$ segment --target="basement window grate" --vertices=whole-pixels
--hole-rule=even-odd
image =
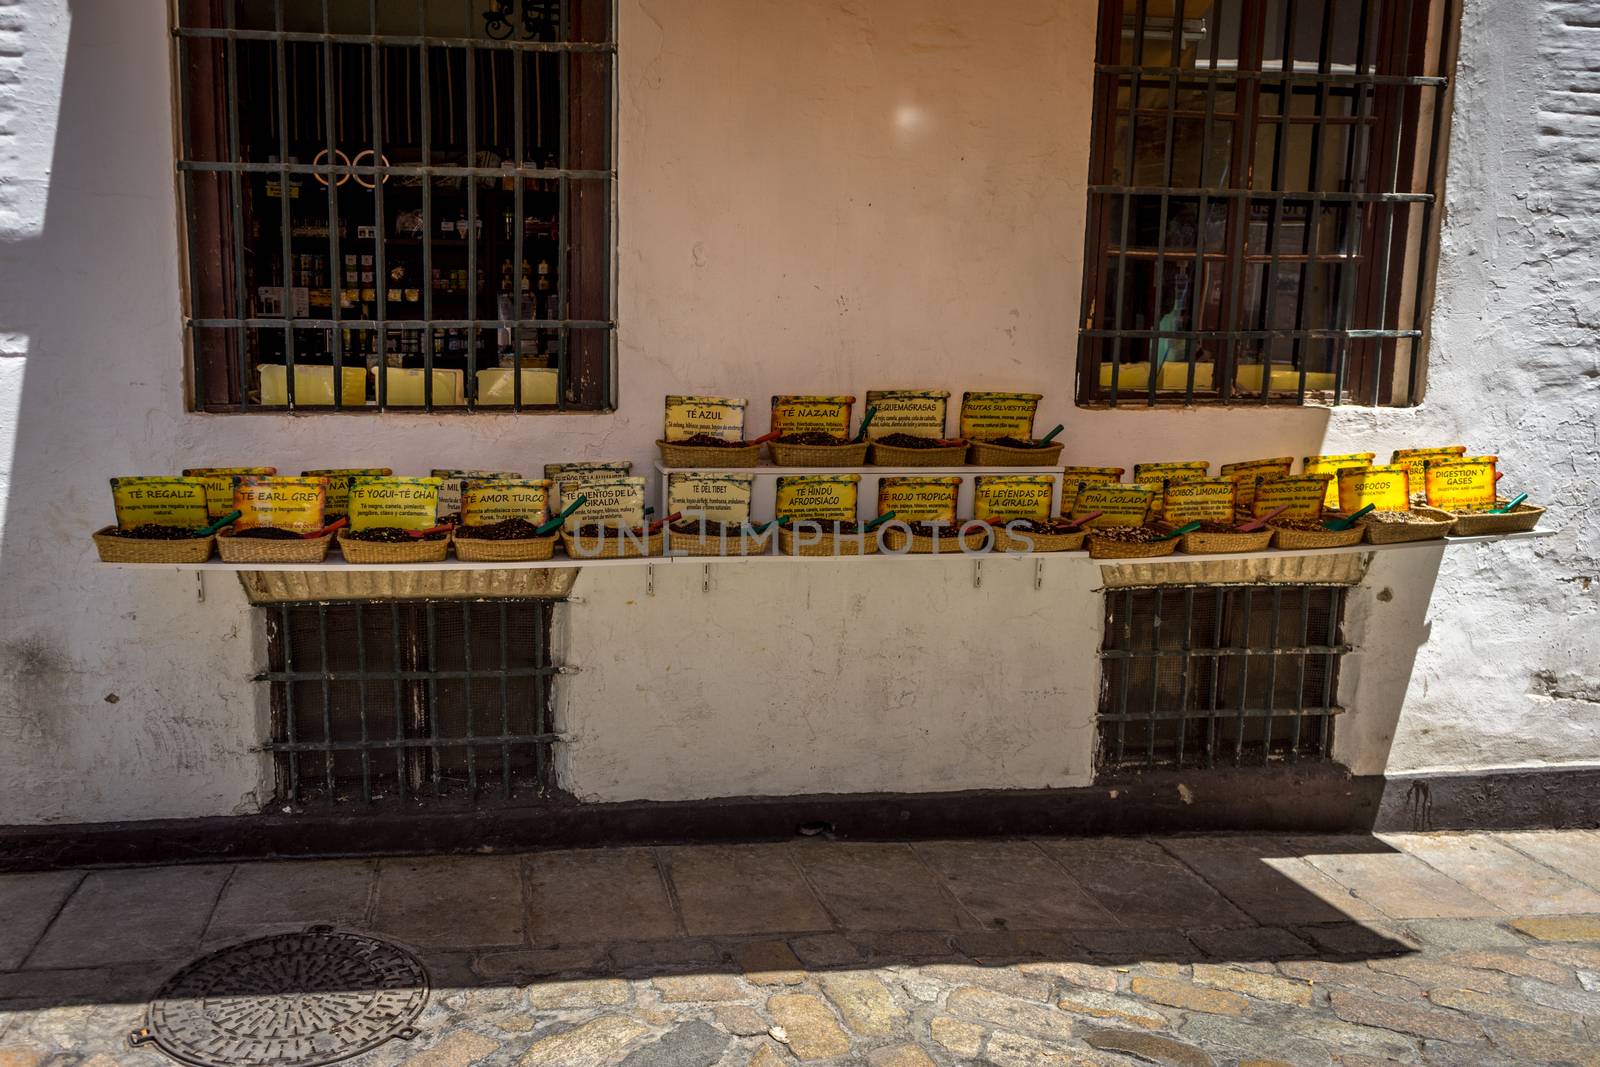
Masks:
[[[399,600],[344,603],[287,603],[265,608],[269,667],[256,678],[270,687],[271,740],[266,747],[275,755],[278,801],[293,803],[327,803],[457,797],[475,800],[495,793],[502,799],[542,795],[549,790],[551,745],[557,740],[550,723],[551,680],[561,670],[551,662],[550,640],[553,600]]]
[[[1242,766],[1330,759],[1340,659],[1348,649],[1341,630],[1346,588],[1332,585],[1289,584],[1268,586],[1178,585],[1110,590],[1106,592],[1100,692],[1098,770],[1102,771]]]

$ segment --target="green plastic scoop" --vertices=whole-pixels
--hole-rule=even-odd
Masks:
[[[1040,447],[1050,444],[1056,436],[1064,430],[1064,424],[1057,424],[1040,442]]]
[[[878,411],[877,407],[869,407],[865,413],[857,434],[853,440],[854,443],[859,443],[865,440],[868,428],[875,417]]]
[[[212,535],[222,528],[241,518],[242,512],[236,509],[221,517],[209,525],[193,532],[193,537],[203,537]]]
[[[868,522],[863,528],[863,532],[869,532],[874,530],[885,523],[895,518],[896,512],[889,511],[876,517]]]
[[[1350,529],[1359,519],[1375,509],[1375,505],[1369,503],[1354,513],[1346,517],[1327,520],[1323,524],[1324,528],[1331,531],[1342,531]]]
[[[1504,505],[1493,509],[1488,513],[1495,514],[1500,514],[1512,512],[1528,498],[1528,493],[1521,493]]]
[[[1202,523],[1198,520],[1181,526],[1167,534],[1156,540],[1172,540],[1197,530],[1201,527]]]
[[[587,499],[586,495],[579,495],[574,501],[557,516],[540,525],[536,530],[536,535],[545,536],[559,528],[565,520],[577,511],[586,503]]]

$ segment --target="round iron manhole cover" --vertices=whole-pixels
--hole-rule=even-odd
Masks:
[[[189,964],[170,979],[149,1006],[147,1026],[131,1035],[135,1044],[151,1043],[176,1060],[199,1067],[314,1067],[354,1057],[396,1037],[408,1039],[417,1034],[413,1024],[429,997],[426,971],[414,955],[395,945],[360,935],[315,926],[305,932],[261,938],[226,948]]]

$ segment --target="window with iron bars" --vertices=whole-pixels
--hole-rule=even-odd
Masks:
[[[182,138],[178,167],[186,227],[189,315],[186,321],[195,408],[213,412],[429,410],[455,412],[606,410],[614,406],[613,209],[612,116],[615,54],[613,0],[178,0],[175,32]]]
[[[1420,402],[1424,383],[1424,342],[1431,287],[1457,9],[1452,0],[1101,0],[1077,400],[1086,405],[1230,402],[1408,405]]]
[[[1176,769],[1328,760],[1331,748],[1340,659],[1347,650],[1342,633],[1345,586],[1288,584],[1267,586],[1175,585],[1106,591],[1100,695],[1098,768],[1102,773],[1144,769]]]
[[[327,803],[457,797],[469,799],[535,797],[549,790],[551,747],[556,740],[550,716],[552,678],[561,671],[551,662],[550,637],[552,600],[412,600],[340,603],[288,603],[265,607],[269,667],[257,677],[270,688],[271,739],[266,748],[274,754],[278,800],[291,803]]]

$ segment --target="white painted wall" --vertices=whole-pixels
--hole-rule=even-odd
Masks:
[[[1044,425],[1065,421],[1068,462],[1113,463],[1204,455],[1215,461],[1456,441],[1499,453],[1514,482],[1548,503],[1561,536],[1537,545],[1455,551],[1427,581],[1379,563],[1351,610],[1363,652],[1347,674],[1338,753],[1360,772],[1600,761],[1600,629],[1595,624],[1598,297],[1600,86],[1587,68],[1600,1],[1468,3],[1427,404],[1418,410],[1085,412],[1071,406],[1094,9],[1093,0],[873,0],[621,0],[619,412],[608,416],[209,417],[184,412],[167,24],[159,0],[18,0],[0,12],[0,236],[0,824],[203,815],[256,810],[266,785],[252,624],[242,594],[215,578],[200,604],[191,578],[100,570],[85,535],[109,516],[106,477],[212,464],[536,468],[548,460],[621,456],[648,463],[663,393],[705,390],[742,395],[902,386],[1040,390]],[[653,600],[624,572],[586,571],[562,641],[585,672],[563,683],[563,724],[579,737],[564,759],[564,785],[589,799],[1080,784],[1089,772],[1097,601],[1089,584],[1068,578],[1040,593],[1000,565],[977,591],[965,566],[722,568],[704,595],[695,568],[668,569]],[[1052,633],[1013,635],[1040,606],[1060,620]]]

